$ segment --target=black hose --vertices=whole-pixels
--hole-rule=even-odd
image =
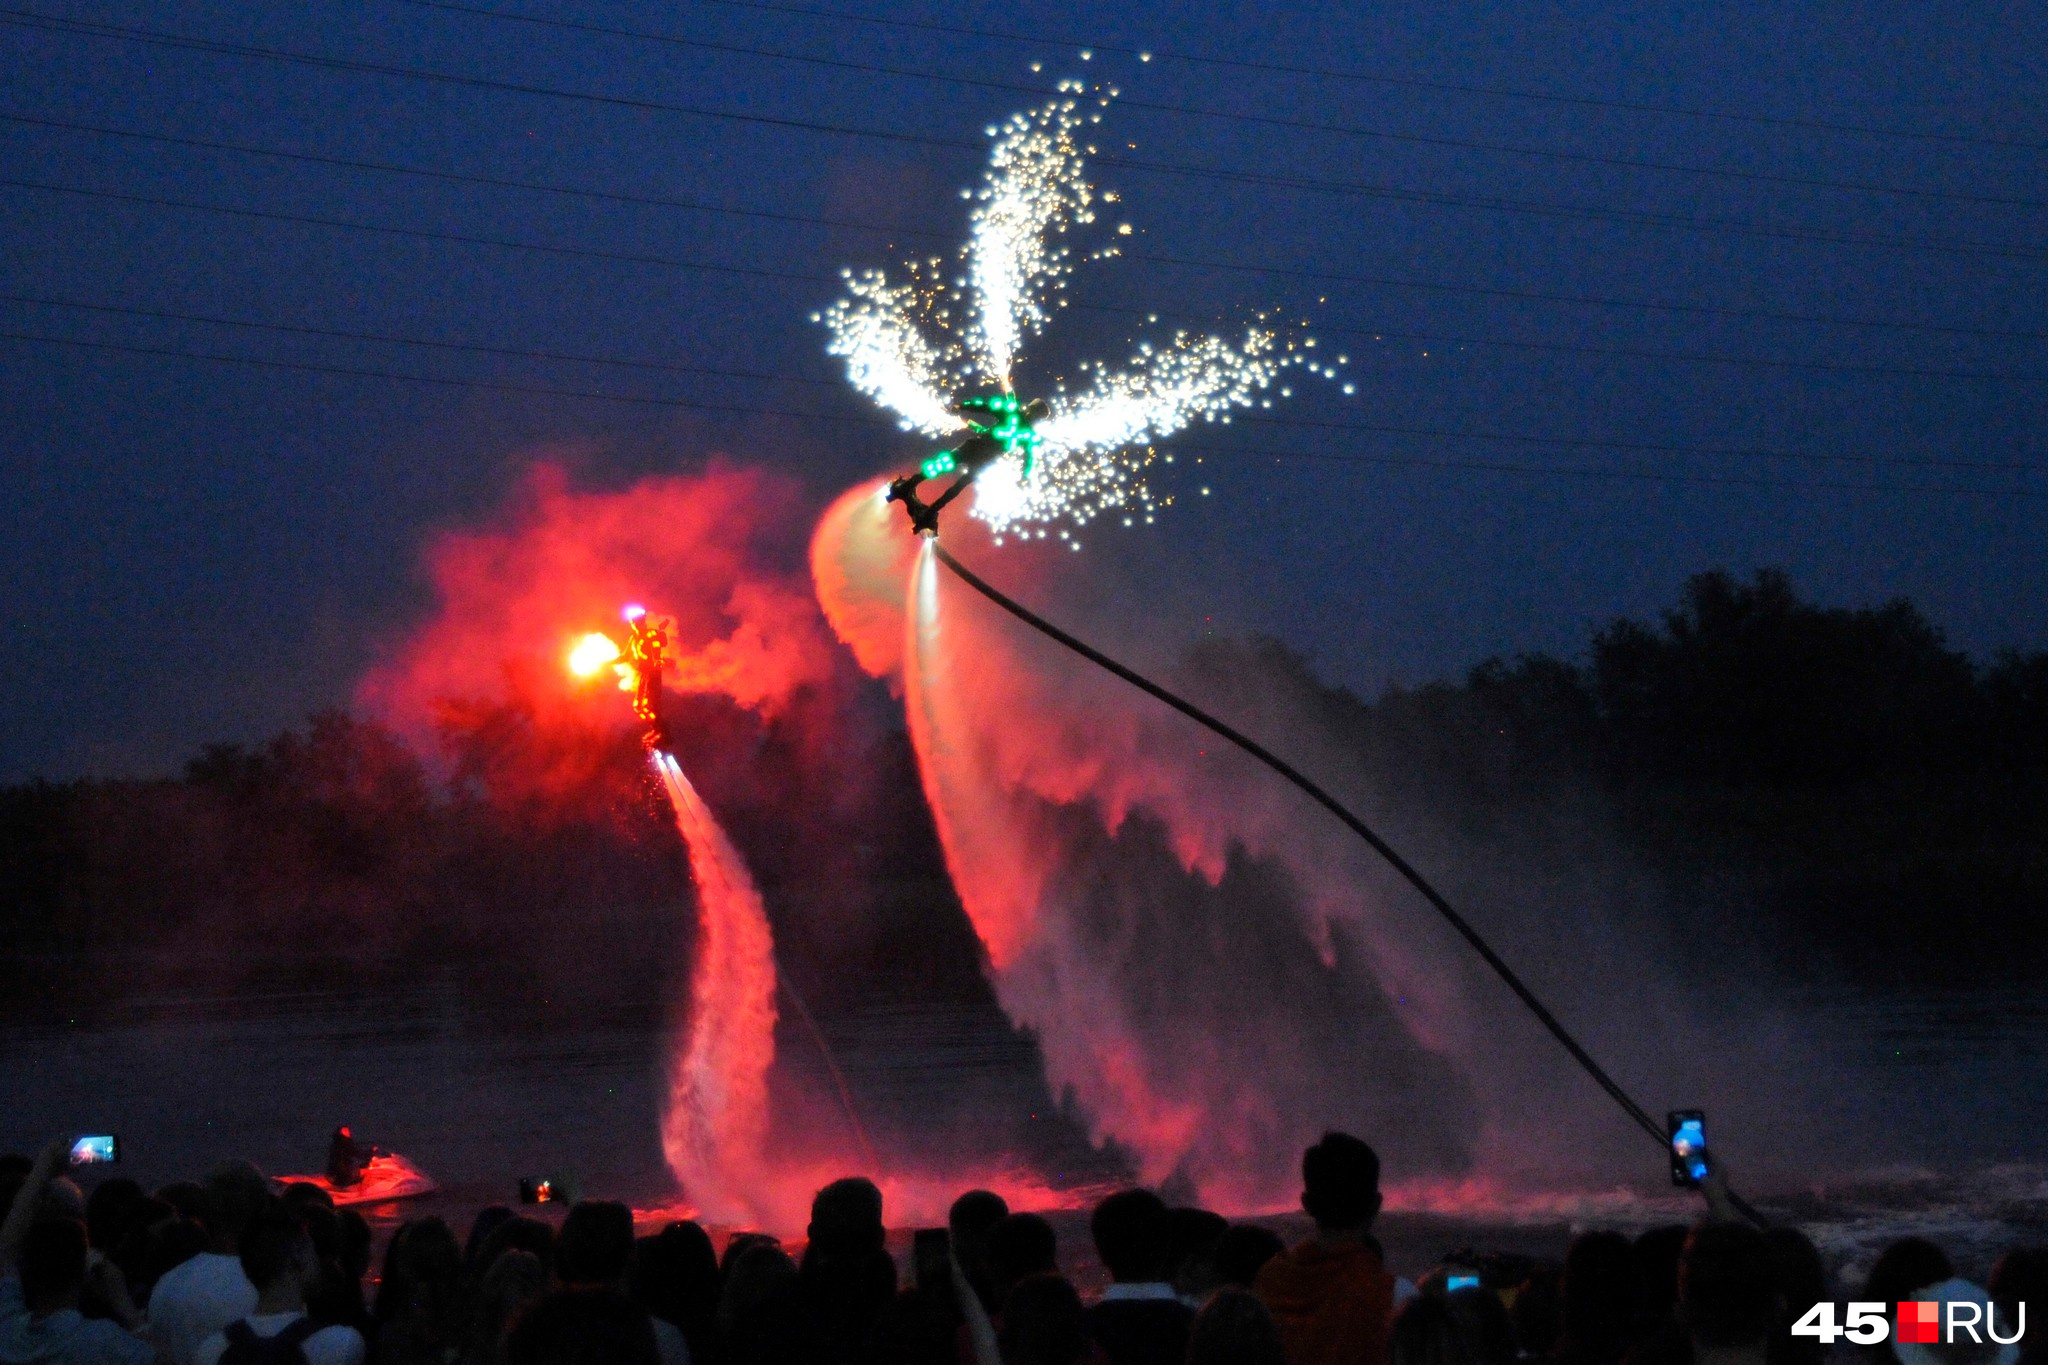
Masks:
[[[966,568],[934,539],[931,546],[938,559],[966,584],[1027,625],[1175,709],[1263,763],[1315,801],[1363,839],[1430,902],[1586,1072],[1637,1125],[1664,1147],[1670,1138],[1664,1128],[1610,1076],[1476,930],[1429,881],[1376,832],[1320,786],[1265,747],[1200,708],[1094,648],[1031,611]],[[1730,1191],[1730,1199],[1743,1215],[1761,1224],[1761,1215]]]

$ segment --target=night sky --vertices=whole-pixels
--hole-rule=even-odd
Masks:
[[[1094,180],[1121,195],[1132,259],[1082,270],[1066,317],[1030,350],[1024,377],[1127,346],[1132,307],[1218,324],[1267,306],[1310,317],[1359,392],[1304,382],[1274,421],[1195,431],[1162,488],[1178,499],[1154,529],[1090,534],[1098,581],[1147,608],[1165,642],[1215,627],[1276,632],[1361,690],[1458,671],[1489,652],[1579,649],[1592,623],[1669,604],[1690,572],[1782,564],[1809,595],[1845,605],[1907,594],[1969,651],[2048,647],[2041,420],[2048,383],[2048,9],[2036,3],[1324,5],[705,3],[479,0],[477,5],[26,1],[0,12],[0,461],[1,779],[168,772],[206,740],[259,739],[348,694],[362,668],[424,608],[417,552],[435,530],[488,517],[535,455],[551,452],[600,489],[725,455],[786,468],[815,499],[922,454],[843,386],[813,322],[843,266],[890,265],[956,242],[988,126],[1070,74],[1119,85]]]

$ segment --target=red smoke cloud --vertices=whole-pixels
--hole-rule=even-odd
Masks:
[[[368,673],[357,688],[357,703],[414,739],[431,738],[453,704],[519,699],[542,725],[609,723],[625,710],[623,700],[606,712],[605,684],[571,678],[563,662],[574,639],[591,630],[618,631],[620,606],[635,601],[677,623],[669,687],[722,694],[753,710],[774,714],[799,690],[831,679],[836,660],[802,576],[769,567],[770,532],[801,515],[796,487],[765,472],[715,463],[702,474],[650,477],[621,492],[576,490],[560,465],[539,461],[485,527],[442,533],[424,553],[439,610]]]

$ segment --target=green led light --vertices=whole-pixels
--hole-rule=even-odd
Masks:
[[[993,445],[1000,456],[1020,455],[1022,462],[1022,477],[1029,479],[1035,465],[1036,453],[1043,440],[1033,429],[1035,422],[1047,414],[1044,403],[1021,401],[1013,392],[970,396],[959,400],[954,407],[964,414],[982,414],[991,419],[985,423],[966,417],[970,439],[953,450],[940,452],[927,459],[919,468],[924,478],[933,478],[962,469],[961,456],[966,453],[970,475],[978,472],[990,461],[989,445]]]

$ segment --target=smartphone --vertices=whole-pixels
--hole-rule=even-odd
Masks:
[[[918,1229],[913,1236],[913,1265],[916,1283],[920,1291],[929,1293],[950,1292],[952,1286],[950,1232],[943,1228]]]
[[[116,1163],[120,1160],[118,1137],[112,1134],[80,1136],[72,1145],[69,1157],[70,1165],[75,1166]]]
[[[553,1180],[541,1178],[524,1178],[519,1181],[519,1199],[522,1204],[538,1204],[556,1202],[558,1197]]]
[[[1451,1293],[1466,1289],[1475,1289],[1481,1287],[1481,1278],[1477,1273],[1450,1274],[1445,1281],[1446,1292]]]
[[[1697,1110],[1669,1111],[1667,1118],[1670,1149],[1672,1180],[1675,1186],[1695,1187],[1706,1177],[1708,1170],[1708,1148],[1704,1128],[1704,1112]]]

